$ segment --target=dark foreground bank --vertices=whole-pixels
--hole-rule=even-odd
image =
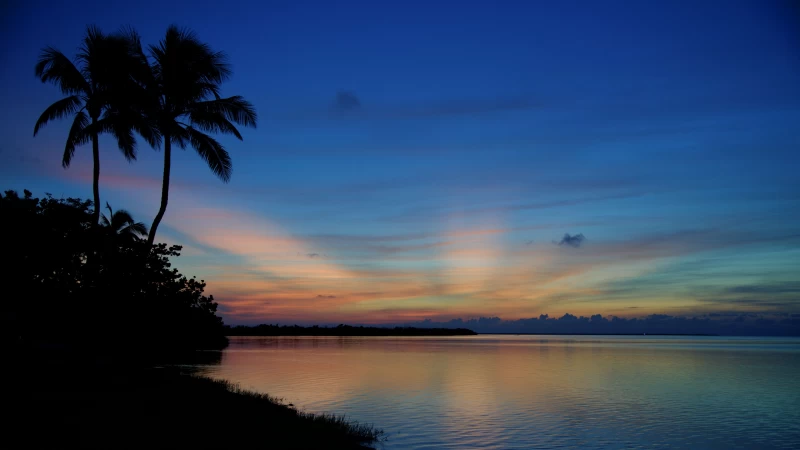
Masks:
[[[314,448],[357,449],[369,448],[382,438],[382,431],[335,416],[303,413],[268,396],[242,390],[226,382],[197,377],[173,367],[135,368],[101,364],[76,369],[77,365],[52,363],[46,366],[36,363],[20,370],[8,386],[10,391],[4,398],[6,418],[3,448],[191,448],[195,449],[226,448],[310,449]]]

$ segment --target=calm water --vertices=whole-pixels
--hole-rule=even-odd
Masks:
[[[233,338],[230,347],[222,352],[220,364],[201,367],[205,374],[238,382],[241,386],[280,397],[307,411],[345,413],[354,420],[372,423],[389,433],[382,449],[483,448],[510,449],[601,448],[773,449],[800,448],[800,339],[747,338],[548,336],[476,336],[449,338],[341,338],[337,337]]]

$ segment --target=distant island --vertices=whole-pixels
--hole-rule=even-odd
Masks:
[[[397,327],[393,328],[383,327],[372,327],[341,325],[334,327],[322,327],[318,326],[304,327],[296,325],[288,326],[262,324],[255,326],[226,326],[224,331],[227,336],[454,336],[477,335],[475,331],[464,328],[431,328]]]
[[[717,337],[721,335],[717,334],[684,333],[604,333],[568,332],[541,332],[537,333],[521,332],[491,332],[489,333],[480,333],[484,335],[529,335],[533,336],[538,335],[546,336],[550,335],[559,336],[567,336],[571,335],[580,336],[677,336],[690,337],[694,336],[701,337]]]

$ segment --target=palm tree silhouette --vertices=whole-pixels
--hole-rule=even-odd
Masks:
[[[204,159],[213,173],[226,183],[230,180],[232,169],[230,156],[223,146],[206,132],[230,134],[242,141],[242,137],[234,123],[256,128],[257,115],[253,105],[240,96],[220,97],[220,84],[232,75],[224,52],[215,52],[206,44],[201,42],[193,32],[171,25],[158,45],[149,45],[150,64],[139,43],[138,52],[141,69],[135,76],[146,91],[142,105],[144,114],[150,123],[157,128],[156,132],[163,138],[164,160],[161,203],[148,235],[148,247],[152,246],[159,225],[165,213],[168,203],[172,144],[184,149],[190,145]],[[138,36],[133,36],[129,40],[139,42]]]
[[[133,134],[134,129],[153,146],[158,145],[157,130],[144,124],[142,116],[130,108],[132,79],[130,73],[136,61],[131,58],[131,44],[122,33],[105,35],[97,27],[89,26],[76,58],[77,66],[60,51],[52,47],[44,47],[35,68],[35,74],[43,82],[55,83],[67,97],[53,103],[41,114],[34,127],[34,137],[49,121],[75,114],[66,142],[62,163],[63,168],[69,167],[76,147],[91,141],[93,154],[93,225],[97,226],[100,213],[99,179],[100,169],[98,135],[104,132],[110,133],[116,140],[125,158],[129,161],[136,159],[136,141]]]
[[[130,213],[123,209],[114,211],[107,202],[106,207],[110,213],[107,217],[104,213],[101,217],[100,223],[114,238],[126,241],[138,241],[144,239],[148,233],[147,226],[142,222],[135,222]]]

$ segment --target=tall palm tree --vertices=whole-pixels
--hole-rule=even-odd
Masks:
[[[133,134],[134,129],[153,146],[158,144],[157,131],[143,123],[144,118],[127,106],[131,99],[131,92],[128,88],[133,81],[130,73],[136,62],[132,57],[131,44],[122,33],[107,35],[94,26],[89,26],[74,63],[60,51],[52,47],[43,48],[35,68],[35,74],[43,83],[50,82],[57,85],[66,97],[52,104],[41,114],[34,127],[34,137],[49,121],[74,115],[62,159],[62,167],[69,167],[77,146],[91,142],[93,157],[93,224],[97,226],[100,214],[99,177],[100,172],[99,149],[99,133],[110,133],[116,140],[125,158],[129,161],[136,159],[136,141]]]
[[[101,218],[101,225],[107,230],[109,235],[117,239],[128,241],[137,241],[144,238],[148,234],[147,226],[141,222],[135,222],[130,213],[125,210],[120,210],[114,211],[107,202],[106,207],[110,213],[107,217],[104,213]]]
[[[242,141],[242,136],[234,124],[256,128],[257,115],[253,105],[240,96],[220,97],[220,85],[232,75],[224,52],[213,51],[207,44],[201,42],[193,32],[173,26],[169,27],[164,38],[156,45],[149,46],[150,62],[139,45],[139,56],[141,71],[135,76],[147,92],[143,106],[146,117],[157,129],[158,135],[163,138],[164,160],[161,203],[148,235],[148,247],[152,246],[159,225],[165,213],[168,203],[172,144],[181,148],[192,147],[222,181],[227,183],[231,178],[232,168],[230,156],[223,146],[207,133],[217,133],[230,134]],[[131,41],[139,41],[135,36]]]

